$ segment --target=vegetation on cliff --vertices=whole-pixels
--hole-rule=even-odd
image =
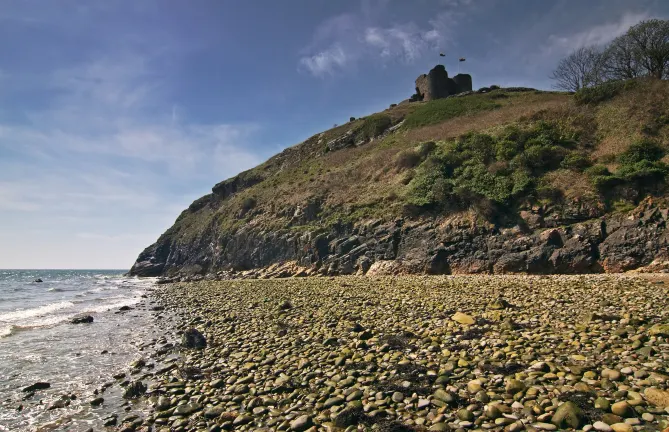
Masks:
[[[315,235],[371,222],[432,219],[465,212],[498,227],[517,225],[520,213],[541,207],[544,211],[576,203],[589,209],[572,221],[635,207],[645,196],[664,194],[667,169],[664,156],[669,128],[669,83],[660,80],[643,79],[583,89],[575,94],[529,90],[513,91],[502,89],[427,102],[402,103],[377,114],[352,121],[312,137],[288,149],[259,166],[214,187],[213,193],[194,202],[146,255],[153,256],[160,245],[177,261],[189,261],[174,251],[190,247],[211,247],[211,261],[203,264],[210,268],[225,268],[229,264],[217,254],[231,247],[231,238],[240,232],[289,232]],[[291,259],[280,254],[277,259]]]

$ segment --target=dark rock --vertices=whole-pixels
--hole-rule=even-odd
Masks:
[[[184,240],[178,231],[169,231],[147,252],[140,255],[139,261],[162,262],[161,274],[169,273],[172,278],[201,278],[206,273],[222,279],[238,277],[285,277],[300,275],[385,274],[426,273],[439,274],[486,273],[526,273],[533,274],[617,272],[644,267],[660,272],[662,263],[669,262],[667,219],[667,211],[653,207],[651,203],[642,203],[638,209],[626,214],[612,214],[603,219],[604,211],[599,203],[568,202],[529,210],[518,226],[495,226],[483,224],[466,224],[437,216],[429,220],[400,219],[392,222],[377,221],[334,227],[317,235],[308,234],[298,235],[289,231],[267,231],[248,226],[233,233],[219,232],[213,227],[203,228],[196,240]],[[541,221],[533,221],[545,229],[533,232],[528,226],[531,215],[541,215]],[[211,249],[210,244],[225,244],[225,248]],[[272,272],[251,271],[270,267],[275,266]],[[299,266],[283,266],[278,264],[296,262]],[[294,215],[291,210],[285,215],[288,219]],[[153,310],[162,310],[162,306],[155,306]]]
[[[574,402],[568,401],[558,407],[558,408],[550,421],[559,428],[570,428],[577,429],[584,423],[584,413]]]
[[[196,329],[192,328],[185,331],[182,337],[181,345],[186,348],[193,349],[201,349],[206,348],[207,344],[206,339],[203,334]]]
[[[69,322],[72,324],[92,323],[94,320],[93,316],[88,315],[84,316],[81,316],[75,317]]]
[[[35,391],[47,389],[51,387],[50,383],[46,382],[37,382],[25,388],[24,387],[22,391],[27,393],[28,392],[34,393]]]
[[[100,397],[99,397],[92,400],[91,399],[90,405],[93,406],[97,406],[101,405],[104,401],[104,399]]]
[[[131,307],[126,305],[127,306],[123,306],[119,308],[119,311],[128,311],[133,309]]]
[[[40,278],[38,278],[34,280],[34,283],[41,283],[44,281]]]
[[[134,399],[140,397],[145,393],[147,389],[146,385],[139,381],[136,381],[129,383],[125,389],[123,394],[123,398],[128,399]]]
[[[60,399],[55,401],[48,406],[47,410],[61,409],[64,408],[69,405],[69,401],[65,399]]]
[[[103,425],[104,426],[106,427],[110,426],[114,426],[117,424],[117,420],[118,418],[116,414],[112,414],[102,419]]]

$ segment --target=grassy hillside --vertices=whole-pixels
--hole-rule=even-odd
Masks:
[[[213,194],[195,202],[178,220],[168,233],[186,242],[207,230],[215,232],[232,232],[242,227],[275,230],[310,231],[374,219],[391,220],[400,217],[420,218],[472,209],[489,221],[500,221],[524,208],[565,201],[589,202],[612,211],[632,207],[646,195],[663,193],[666,171],[665,154],[669,124],[669,83],[660,81],[636,81],[619,84],[611,84],[574,95],[553,92],[496,90],[484,93],[433,101],[398,105],[368,117],[355,120],[312,137],[274,157],[235,180],[242,185],[232,194]],[[329,142],[349,143],[343,148],[332,150]]]

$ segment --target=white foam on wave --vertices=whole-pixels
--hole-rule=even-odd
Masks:
[[[84,313],[98,313],[105,312],[109,310],[117,309],[124,306],[131,306],[139,302],[141,300],[138,298],[126,298],[120,301],[103,304],[92,308],[87,308]]]
[[[13,311],[12,312],[0,313],[0,322],[15,322],[29,318],[38,317],[46,315],[62,309],[73,307],[74,303],[67,301],[60,301],[62,302],[53,303],[38,307]]]
[[[15,326],[9,325],[10,326],[6,326],[0,327],[0,338],[6,337],[12,335],[12,333],[14,329]]]

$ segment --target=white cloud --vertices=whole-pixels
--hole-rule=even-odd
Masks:
[[[300,59],[300,64],[315,76],[322,76],[328,74],[333,74],[335,71],[344,67],[349,59],[340,44],[335,44],[327,49],[310,56],[305,56]]]
[[[422,31],[412,24],[383,28],[373,27],[365,29],[364,40],[369,47],[377,50],[378,55],[382,58],[397,58],[410,63],[421,57],[430,48],[436,49],[435,43],[441,36],[439,30],[433,29],[426,31]]]
[[[633,13],[627,12],[622,15],[619,20],[594,26],[588,29],[571,34],[563,35],[549,35],[547,42],[543,48],[543,54],[547,56],[560,56],[579,48],[589,46],[602,46],[607,44],[617,37],[625,33],[629,28],[637,23],[650,17],[649,13]]]
[[[0,124],[0,235],[8,247],[0,248],[0,267],[129,267],[138,253],[157,238],[193,200],[208,192],[214,184],[243,170],[257,165],[262,159],[249,147],[259,130],[258,124],[201,124],[188,122],[186,114],[180,111],[177,116],[173,101],[166,103],[161,96],[165,85],[155,58],[131,53],[106,56],[37,77],[33,83],[33,88],[51,96],[46,103],[27,112],[28,122]],[[59,255],[58,244],[68,253]]]
[[[437,52],[451,45],[453,35],[463,15],[463,8],[471,3],[467,0],[452,0],[442,5],[442,9],[422,27],[413,22],[397,23],[390,25],[378,25],[369,11],[383,8],[382,4],[376,8],[364,7],[362,15],[345,14],[328,19],[319,25],[315,31],[311,43],[304,51],[299,61],[299,68],[319,77],[331,75],[353,66],[361,61],[375,61],[381,64],[388,62],[398,61],[410,64],[416,62],[431,50]]]

